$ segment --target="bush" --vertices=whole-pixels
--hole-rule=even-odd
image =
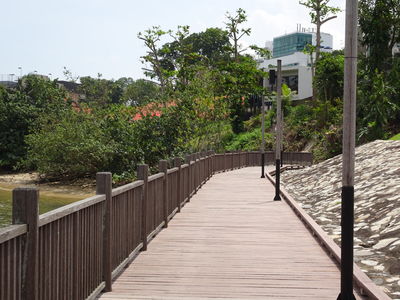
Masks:
[[[140,146],[140,142],[138,139],[137,129],[131,117],[134,115],[132,108],[115,105],[103,110],[96,112],[96,116],[101,127],[101,129],[107,141],[113,141],[109,144],[112,146],[112,154],[108,161],[110,163],[104,167],[110,171],[123,181],[129,178],[134,178],[134,174],[137,168],[137,164],[143,160],[144,153],[142,148]]]
[[[92,176],[99,171],[106,171],[112,158],[114,147],[114,141],[109,139],[103,132],[101,128],[101,122],[92,115],[86,113],[70,111],[66,111],[60,120],[50,119],[42,119],[42,125],[41,129],[34,133],[27,136],[26,141],[29,146],[28,157],[25,163],[27,165],[36,166],[40,174],[44,175],[48,178],[70,178],[88,176]]]
[[[55,82],[35,76],[25,76],[19,83],[17,89],[7,89],[0,87],[0,133],[0,168],[7,168],[5,169],[17,168],[19,162],[25,158],[27,150],[27,146],[25,140],[26,135],[36,130],[36,120],[43,115],[51,115],[56,117],[66,109],[65,92],[58,88]]]
[[[259,151],[261,146],[262,139],[261,130],[259,127],[254,130],[236,135],[230,143],[226,146],[226,150],[231,151],[237,150],[250,151]],[[265,134],[266,150],[272,149],[273,145],[273,135],[267,132]]]

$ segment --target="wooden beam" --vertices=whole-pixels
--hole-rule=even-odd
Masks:
[[[12,223],[15,225],[26,224],[28,229],[24,246],[22,261],[22,295],[21,299],[27,299],[38,300],[38,239],[39,235],[38,230],[38,205],[39,193],[37,189],[33,188],[17,188],[13,190],[13,200]]]

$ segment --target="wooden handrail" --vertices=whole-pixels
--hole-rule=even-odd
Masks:
[[[24,234],[27,232],[27,225],[25,224],[22,224],[18,225],[11,225],[7,227],[3,228],[0,228],[0,244],[4,243],[8,241]]]
[[[31,245],[40,245],[37,249],[38,258],[30,257],[24,260],[13,260],[7,266],[7,270],[1,270],[5,275],[0,278],[0,290],[6,291],[5,298],[21,293],[24,284],[22,276],[26,263],[34,261],[38,268],[37,276],[38,280],[38,299],[49,300],[56,298],[61,291],[67,299],[94,299],[103,289],[110,290],[112,278],[137,256],[138,252],[146,250],[147,243],[156,236],[159,231],[168,226],[168,222],[215,173],[250,166],[260,165],[260,152],[235,152],[223,154],[216,154],[210,151],[187,156],[183,165],[180,159],[174,159],[177,166],[133,182],[111,190],[110,183],[101,190],[101,194],[90,197],[40,215],[32,216],[32,220],[37,219],[38,234],[30,234],[30,228],[25,224],[13,225],[0,229],[0,253],[5,249],[16,252],[12,255],[21,256],[28,236],[31,240]],[[104,174],[110,182],[110,173]],[[299,161],[305,155],[297,155]],[[9,280],[17,280],[15,284]]]

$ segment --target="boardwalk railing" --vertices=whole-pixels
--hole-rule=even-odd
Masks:
[[[112,281],[140,252],[147,250],[147,243],[163,228],[167,227],[170,220],[214,173],[250,166],[260,165],[261,152],[239,152],[219,154],[207,153],[187,155],[183,165],[180,158],[174,159],[174,168],[167,169],[168,161],[160,161],[160,172],[149,177],[147,164],[138,167],[138,180],[129,184],[112,189],[111,173],[97,173],[96,195],[38,216],[38,190],[30,188],[18,188],[13,191],[13,225],[0,229],[0,299],[30,299],[35,300],[78,299],[94,299],[101,291],[111,291]],[[311,154],[291,153],[286,156],[287,162],[309,165],[313,162]],[[266,153],[266,163],[274,162],[273,153]]]

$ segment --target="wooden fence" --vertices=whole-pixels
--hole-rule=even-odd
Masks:
[[[166,228],[170,220],[214,173],[250,166],[260,166],[260,152],[239,152],[219,154],[207,153],[187,155],[183,165],[180,158],[173,159],[173,168],[167,169],[168,161],[160,160],[159,173],[149,176],[147,165],[138,166],[138,181],[112,189],[111,173],[106,172],[97,174],[96,196],[91,197],[54,210],[38,216],[38,190],[30,188],[18,188],[13,191],[13,225],[0,229],[0,299],[7,300],[30,299],[34,300],[81,299],[94,299],[101,291],[111,291],[112,281],[140,252],[147,250],[147,244],[162,228]],[[313,163],[311,154],[289,153],[282,156],[289,162],[306,165]],[[266,163],[271,163],[275,160],[273,153],[266,153]]]

